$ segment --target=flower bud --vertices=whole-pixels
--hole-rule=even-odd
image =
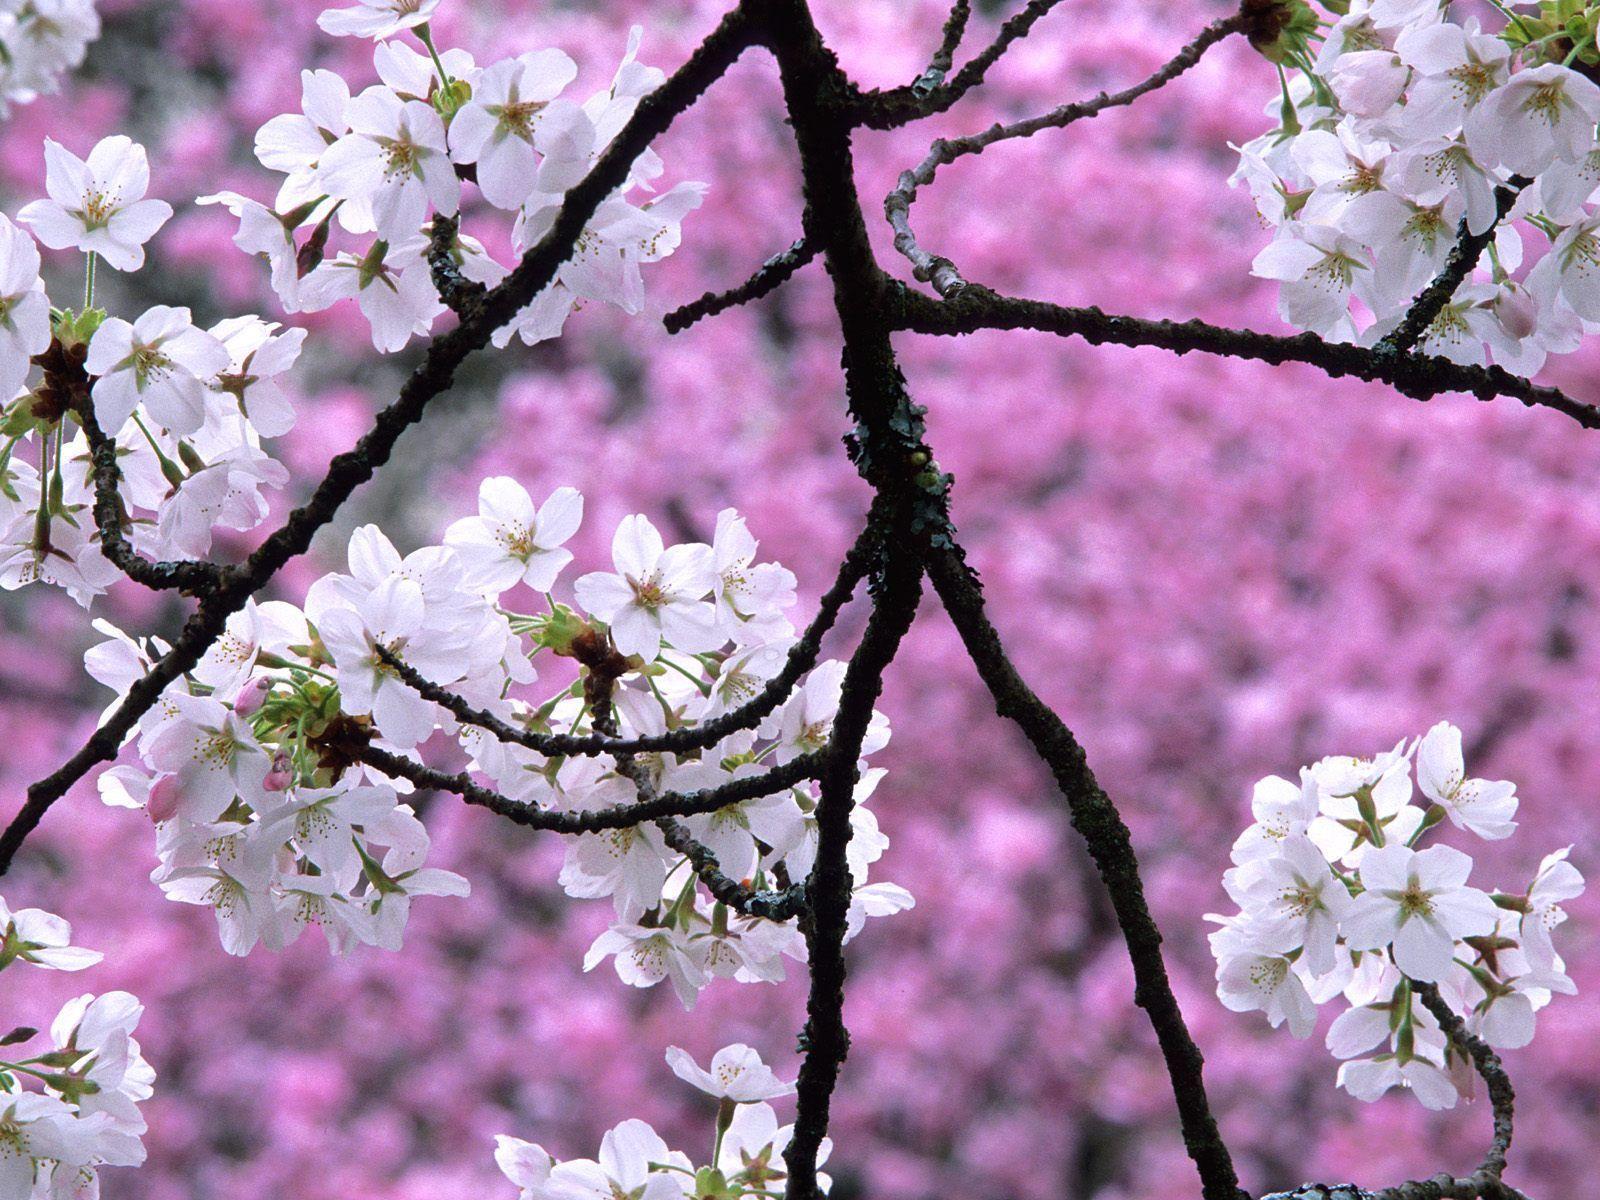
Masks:
[[[1532,296],[1522,289],[1502,289],[1493,300],[1491,307],[1493,314],[1507,334],[1520,340],[1532,336],[1537,324],[1537,306]]]
[[[272,688],[273,684],[271,679],[263,676],[252,679],[241,687],[233,703],[235,713],[242,718],[247,718],[259,710]]]
[[[1309,36],[1317,32],[1319,23],[1316,15],[1305,0],[1244,0],[1242,11],[1247,20],[1245,31],[1252,46],[1271,62],[1282,64],[1309,52]]]
[[[177,813],[179,798],[179,787],[176,776],[168,775],[160,778],[152,784],[146,803],[146,811],[153,823],[159,824],[172,818]]]
[[[271,768],[263,780],[264,790],[275,792],[287,791],[292,782],[292,761],[286,751],[280,750],[274,754]]]

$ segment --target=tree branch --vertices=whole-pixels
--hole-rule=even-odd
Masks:
[[[1600,428],[1600,410],[1569,397],[1556,388],[1536,384],[1497,367],[1465,366],[1440,357],[1412,354],[1387,356],[1354,344],[1329,342],[1311,333],[1286,336],[1220,327],[1196,320],[1177,322],[1108,314],[1096,307],[1078,308],[1003,296],[973,284],[951,299],[940,302],[905,288],[900,294],[900,323],[904,329],[931,334],[966,334],[981,329],[1029,329],[1082,338],[1089,343],[1160,347],[1181,355],[1192,351],[1275,364],[1297,362],[1315,366],[1331,377],[1348,377],[1387,383],[1402,394],[1421,401],[1452,392],[1468,393],[1483,400],[1504,396],[1560,412],[1587,428]]]
[[[91,455],[91,475],[95,492],[93,513],[102,552],[109,561],[131,579],[152,590],[178,590],[190,594],[202,593],[216,584],[223,569],[215,563],[199,561],[152,561],[139,554],[128,541],[123,528],[125,512],[120,496],[121,476],[116,443],[106,437],[98,424],[91,400],[75,410],[76,419],[84,431]],[[81,366],[77,365],[83,387],[87,389],[91,381]]]
[[[942,30],[941,42],[934,54],[927,69],[910,86],[913,94],[927,96],[941,85],[952,68],[954,56],[964,36],[971,13],[970,0],[956,0]]]
[[[1133,965],[1136,1004],[1145,1009],[1156,1033],[1177,1100],[1185,1146],[1199,1171],[1205,1200],[1245,1200],[1228,1150],[1221,1137],[1205,1091],[1202,1055],[1189,1032],[1167,977],[1158,929],[1148,910],[1129,830],[1088,766],[1083,748],[1057,715],[1028,686],[1012,664],[985,613],[981,587],[956,550],[932,555],[927,563],[931,579],[968,652],[995,701],[997,712],[1015,723],[1051,771],[1066,800],[1072,822],[1085,841],[1108,892]]]
[[[543,754],[593,756],[603,754],[668,752],[678,753],[709,748],[730,734],[755,727],[791,694],[800,677],[816,665],[823,640],[865,573],[875,549],[876,532],[869,523],[843,560],[835,582],[819,601],[818,612],[795,645],[790,648],[783,668],[751,699],[736,708],[698,724],[657,734],[624,739],[599,733],[590,735],[541,733],[514,726],[431,681],[382,646],[377,651],[386,664],[423,697],[444,707],[462,723],[486,730],[502,742],[520,745]]]
[[[1493,1115],[1493,1139],[1479,1170],[1498,1179],[1503,1174],[1512,1139],[1515,1101],[1514,1089],[1499,1057],[1485,1041],[1467,1030],[1463,1019],[1454,1012],[1440,994],[1436,984],[1413,982],[1412,988],[1452,1042],[1469,1057],[1486,1086]]]
[[[1028,34],[1035,23],[1057,5],[1061,0],[1030,0],[1025,8],[1003,23],[994,40],[957,72],[954,78],[931,89],[921,85],[926,75],[908,86],[860,94],[855,107],[855,118],[861,126],[878,130],[887,130],[946,111],[968,92],[982,83],[988,71],[1009,48]],[[946,37],[950,34],[947,22]]]
[[[155,702],[166,685],[193,668],[224,627],[226,618],[266,584],[284,564],[307,549],[314,534],[332,520],[346,499],[388,460],[401,434],[421,418],[428,403],[449,388],[456,369],[544,288],[567,257],[599,204],[624,181],[635,159],[753,43],[755,31],[743,0],[668,79],[640,102],[634,114],[583,180],[570,189],[552,228],[503,282],[484,296],[482,305],[453,329],[433,339],[423,360],[355,448],[335,457],[309,501],[293,511],[243,564],[222,569],[167,654],[133,688],[92,738],[57,771],[32,785],[18,814],[0,836],[0,875],[7,869],[18,848],[52,804],[92,767],[114,757],[123,737]]]
[[[896,188],[884,200],[884,212],[894,232],[894,248],[910,261],[917,279],[931,283],[940,295],[949,299],[967,285],[950,259],[927,252],[918,243],[908,217],[919,188],[930,185],[939,168],[965,156],[978,154],[998,142],[1031,136],[1047,128],[1061,128],[1114,107],[1125,106],[1168,84],[1196,64],[1207,49],[1234,33],[1246,30],[1250,19],[1242,12],[1213,22],[1152,74],[1136,84],[1115,93],[1103,92],[1088,100],[1069,103],[1039,116],[1009,124],[997,123],[981,133],[953,139],[938,139],[920,165],[901,174]]]
[[[681,817],[713,812],[730,805],[778,793],[797,784],[818,778],[827,757],[827,750],[800,756],[758,775],[735,779],[713,788],[654,794],[648,800],[607,808],[570,812],[541,809],[479,785],[467,775],[441,771],[371,744],[358,752],[360,760],[390,776],[408,779],[421,787],[455,794],[469,804],[482,807],[526,828],[571,835],[625,828],[666,817]]]
[[[787,249],[765,260],[752,276],[735,288],[721,292],[709,292],[697,300],[668,313],[662,320],[668,333],[679,333],[705,318],[751,302],[770,294],[816,257],[818,248],[802,235]]]

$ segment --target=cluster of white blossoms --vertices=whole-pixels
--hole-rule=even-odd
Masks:
[[[512,214],[511,242],[518,255],[536,245],[552,226],[567,190],[581,180],[665,74],[636,61],[642,30],[635,26],[611,85],[580,101],[561,95],[579,74],[574,60],[556,48],[534,51],[480,68],[465,49],[436,52],[426,20],[434,5],[409,2],[329,10],[320,23],[330,33],[377,38],[374,61],[381,82],[353,96],[346,81],[328,69],[302,72],[302,113],[276,116],[258,131],[255,148],[262,165],[285,176],[272,209],[232,192],[206,197],[200,203],[223,203],[241,219],[236,244],[270,262],[273,286],[286,310],[314,312],[352,298],[370,323],[374,347],[393,352],[426,332],[444,311],[427,263],[431,217],[456,217],[469,179],[492,212]],[[648,148],[633,164],[625,184],[600,205],[552,282],[495,336],[498,346],[519,335],[529,345],[560,335],[569,314],[586,302],[605,302],[635,314],[645,309],[641,266],[668,256],[679,246],[681,221],[704,198],[704,184],[687,182],[653,195],[664,165]],[[450,254],[467,281],[494,286],[509,273],[476,239],[459,232]],[[407,30],[420,38],[427,54],[391,38]]]
[[[733,1200],[749,1195],[769,1200],[787,1191],[783,1156],[794,1127],[779,1125],[775,1110],[767,1101],[794,1094],[796,1085],[779,1080],[751,1047],[736,1043],[717,1052],[708,1070],[699,1067],[685,1050],[670,1047],[665,1057],[675,1076],[719,1100],[710,1163],[697,1169],[687,1154],[669,1149],[664,1141],[644,1120],[627,1120],[603,1135],[598,1159],[556,1160],[542,1146],[500,1134],[495,1159],[506,1177],[520,1189],[519,1200],[681,1200],[686,1197],[712,1197]],[[826,1160],[832,1144],[825,1137],[819,1149],[818,1162]],[[826,1174],[818,1173],[819,1186],[825,1193],[832,1183]]]
[[[60,586],[86,605],[121,576],[104,552],[92,518],[95,480],[89,443],[74,419],[88,410],[118,451],[118,517],[133,552],[160,560],[197,560],[210,553],[217,530],[253,530],[268,514],[267,490],[287,483],[287,472],[261,445],[291,429],[296,416],[279,382],[296,365],[306,333],[250,314],[197,328],[187,308],[160,305],[122,317],[96,307],[96,270],[136,271],[144,265],[146,244],[173,215],[169,203],[146,196],[151,175],[145,149],[121,135],[104,138],[84,160],[51,140],[44,143],[47,195],[0,222],[0,586],[10,590],[39,580]],[[352,97],[346,81],[326,69],[303,73],[304,113],[277,116],[260,129],[255,146],[262,164],[285,175],[275,209],[230,192],[199,199],[224,204],[241,219],[236,244],[271,263],[271,283],[286,313],[311,312],[352,299],[371,324],[374,346],[389,352],[428,332],[444,311],[427,257],[433,217],[456,217],[474,187],[488,215],[513,214],[510,241],[520,255],[549,231],[568,188],[582,178],[664,74],[637,62],[637,28],[611,86],[580,102],[560,96],[578,72],[564,52],[546,49],[478,68],[465,50],[435,51],[423,16],[434,7],[408,2],[329,10],[321,23],[329,32],[378,37],[375,58],[381,82]],[[602,202],[553,282],[495,336],[501,346],[519,334],[529,344],[559,335],[569,314],[586,301],[605,301],[634,314],[645,307],[641,265],[668,256],[679,244],[681,219],[702,200],[704,186],[690,182],[635,202],[664,171],[660,158],[648,149],[634,162],[625,184]],[[40,246],[86,255],[82,305],[53,304],[40,278]],[[450,255],[461,278],[491,286],[510,273],[459,227]],[[31,19],[54,6],[32,1],[19,10]],[[410,30],[427,54],[390,38]]]
[[[1280,282],[1279,309],[1288,323],[1332,339],[1374,344],[1398,326],[1412,300],[1444,267],[1463,221],[1473,235],[1485,235],[1499,218],[1497,188],[1516,196],[1478,267],[1462,282],[1417,342],[1418,350],[1474,366],[1492,361],[1523,376],[1537,372],[1550,354],[1570,353],[1600,322],[1600,217],[1592,203],[1600,183],[1596,125],[1600,117],[1600,61],[1592,7],[1569,0],[1502,6],[1503,28],[1487,33],[1473,16],[1454,20],[1440,0],[1352,0],[1331,27],[1319,23],[1302,0],[1295,0],[1297,17],[1270,52],[1285,73],[1282,97],[1266,109],[1279,126],[1242,147],[1233,182],[1247,184],[1276,238],[1255,257],[1253,274]]]
[[[100,20],[93,0],[0,0],[0,115],[11,103],[26,104],[40,95],[56,92],[63,74],[81,65],[88,45],[100,35]]]
[[[155,1075],[132,1035],[144,1009],[132,995],[121,991],[75,997],[61,1008],[48,1030],[49,1045],[21,1058],[18,1049],[38,1036],[36,1028],[18,1027],[0,1039],[0,1200],[94,1200],[98,1195],[98,1167],[139,1165],[145,1158],[142,1136],[148,1127],[137,1105],[151,1096]],[[78,971],[100,962],[101,954],[70,945],[71,927],[60,917],[36,908],[12,910],[0,899],[0,970],[21,962],[52,970]]]
[[[1473,1088],[1474,1066],[1415,995],[1413,983],[1433,984],[1468,1030],[1496,1048],[1519,1048],[1533,1039],[1536,1010],[1575,988],[1550,937],[1566,916],[1560,905],[1583,892],[1583,878],[1567,860],[1568,848],[1546,855],[1525,890],[1487,892],[1468,885],[1474,860],[1447,844],[1416,849],[1426,834],[1444,824],[1491,841],[1511,836],[1518,802],[1513,783],[1468,777],[1458,728],[1442,721],[1417,740],[1371,758],[1328,757],[1301,771],[1298,784],[1272,775],[1255,784],[1252,823],[1236,841],[1223,886],[1241,911],[1232,917],[1212,916],[1221,926],[1211,935],[1220,999],[1233,1011],[1263,1010],[1274,1028],[1286,1022],[1297,1038],[1312,1034],[1318,1005],[1342,996],[1349,1006],[1329,1027],[1325,1044],[1341,1062],[1337,1083],[1356,1097],[1371,1101],[1396,1086],[1408,1088],[1429,1108],[1448,1108]],[[1424,804],[1414,804],[1413,761]]]
[[[515,480],[496,476],[480,488],[479,513],[452,524],[443,543],[402,556],[375,526],[354,532],[345,573],[328,575],[310,586],[302,609],[279,601],[247,604],[202,661],[144,717],[133,736],[139,759],[102,774],[101,793],[109,803],[145,808],[156,825],[160,863],[154,877],[172,899],[213,906],[229,952],[284,945],[317,923],[335,952],[363,943],[398,947],[413,895],[466,894],[465,879],[425,865],[429,838],[400,794],[411,786],[358,761],[363,745],[409,753],[440,730],[459,736],[474,769],[513,802],[564,813],[634,804],[640,788],[609,756],[547,756],[457,720],[397,673],[386,655],[518,729],[541,733],[592,733],[596,717],[586,687],[599,675],[612,682],[606,706],[624,738],[689,728],[740,705],[782,668],[796,635],[784,613],[795,601],[793,574],[774,563],[755,563],[757,544],[733,509],[720,513],[713,542],[667,546],[646,516],[625,516],[613,537],[613,569],[573,580],[577,609],[549,597],[573,555],[564,547],[582,520],[582,496],[562,487],[538,506]],[[647,824],[573,836],[559,882],[574,897],[612,899],[616,921],[591,948],[586,968],[612,956],[623,981],[642,988],[669,979],[686,1007],[713,977],[775,982],[785,977],[784,958],[805,955],[797,925],[733,913],[704,891],[686,857],[668,847],[658,826]],[[633,764],[658,791],[696,792],[760,774],[826,744],[840,697],[843,663],[821,662],[758,728],[730,734],[701,752],[638,754]],[[805,879],[817,853],[814,785],[805,782],[682,821],[728,876],[761,887]],[[870,768],[858,783],[849,863],[857,884],[850,928],[912,904],[903,888],[865,880],[887,844],[865,802],[883,773]],[[86,656],[89,673],[120,695],[149,667],[153,650],[100,622],[109,637]],[[585,673],[539,704],[510,696],[535,681],[540,656],[575,660]],[[888,742],[888,721],[876,714],[862,752],[871,755]],[[519,598],[535,598],[534,612],[512,608]]]

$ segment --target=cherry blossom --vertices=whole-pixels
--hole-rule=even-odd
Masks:
[[[577,65],[562,51],[547,48],[491,65],[481,73],[471,100],[456,113],[449,130],[451,158],[457,163],[476,164],[476,181],[485,199],[496,207],[515,212],[533,192],[560,193],[581,178],[589,164],[595,141],[594,127],[580,105],[559,95],[577,76]]]
[[[382,39],[408,29],[414,29],[427,23],[440,0],[359,0],[355,4],[342,8],[328,8],[319,15],[317,23],[324,32],[336,36],[348,36]]]
[[[144,245],[172,215],[172,207],[164,201],[144,198],[149,184],[149,167],[144,147],[119,134],[100,140],[85,161],[48,138],[44,143],[48,199],[34,201],[22,208],[17,217],[44,245],[56,249],[73,248],[96,254],[110,266],[121,271],[138,270],[144,263]]]
[[[1377,949],[1392,944],[1396,966],[1413,979],[1436,982],[1448,971],[1456,939],[1490,933],[1497,923],[1494,906],[1485,893],[1464,886],[1473,864],[1468,856],[1447,846],[1434,846],[1419,852],[1397,844],[1372,850],[1361,862],[1360,875],[1365,892],[1356,898],[1339,927],[1353,949]]]
[[[1462,731],[1447,722],[1440,722],[1424,735],[1416,751],[1418,785],[1425,795],[1443,808],[1451,823],[1487,839],[1508,838],[1515,830],[1514,816],[1517,806],[1514,784],[1506,781],[1490,781],[1467,778],[1462,753]]]
[[[153,306],[132,323],[116,317],[105,320],[91,341],[85,367],[97,379],[92,389],[97,419],[108,434],[119,431],[141,405],[157,423],[179,436],[197,432],[206,420],[206,381],[229,368],[229,351],[215,336],[193,326],[188,308]]]
[[[666,1053],[667,1063],[679,1078],[712,1096],[742,1104],[746,1104],[773,1099],[795,1093],[795,1084],[782,1082],[762,1061],[758,1053],[748,1045],[734,1044],[717,1051],[711,1061],[709,1069],[702,1069],[687,1052],[678,1047],[669,1047]]]
[[[444,543],[456,551],[474,585],[497,594],[520,582],[540,592],[549,592],[561,570],[572,561],[572,553],[563,546],[576,532],[583,518],[583,497],[572,487],[557,488],[536,511],[527,491],[514,480],[503,476],[484,479],[479,488],[479,516],[460,519],[447,529]]]

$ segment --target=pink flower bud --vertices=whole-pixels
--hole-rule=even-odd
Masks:
[[[274,755],[272,765],[263,782],[265,790],[279,792],[287,790],[292,781],[292,761],[285,751],[279,750]]]
[[[271,690],[272,681],[265,677],[257,677],[247,682],[240,690],[233,703],[235,714],[242,718],[247,718],[258,710]]]
[[[159,778],[151,786],[146,803],[146,811],[152,821],[157,824],[172,818],[177,813],[179,797],[179,786],[176,776],[167,775]]]
[[[1492,301],[1492,310],[1501,325],[1510,336],[1520,340],[1531,336],[1535,330],[1537,322],[1537,306],[1532,296],[1520,289],[1514,290],[1504,289]]]

